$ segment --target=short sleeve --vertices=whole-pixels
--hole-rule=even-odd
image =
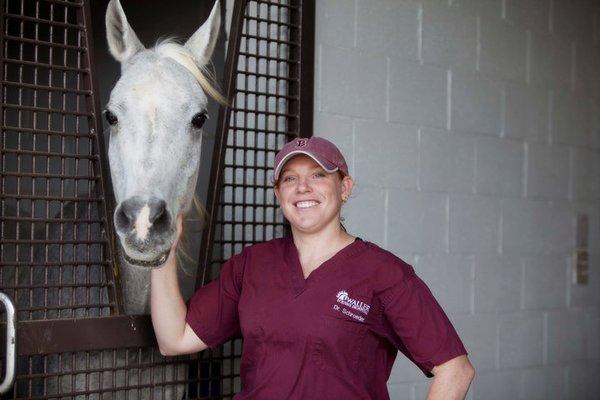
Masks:
[[[200,339],[210,347],[214,347],[225,342],[233,337],[240,335],[240,328],[238,310],[238,304],[241,292],[245,259],[243,252],[231,258],[222,265],[218,278],[198,289],[188,301],[186,321]]]
[[[456,331],[445,313],[427,286],[413,271],[399,282],[388,288],[382,296],[383,313],[389,327],[393,330],[391,334],[398,349],[422,370],[427,377],[433,377],[431,371],[435,365],[439,365],[458,356],[468,354]]]

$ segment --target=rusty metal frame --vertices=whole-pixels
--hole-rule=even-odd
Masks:
[[[149,316],[124,316],[117,316],[75,319],[64,319],[29,321],[22,321],[18,323],[17,354],[21,356],[68,352],[102,350],[115,348],[117,343],[119,348],[147,347],[156,346],[156,342],[151,321]],[[5,342],[6,323],[1,323],[0,328],[0,344]],[[0,349],[0,357],[4,357],[5,349],[3,345]]]
[[[123,307],[122,292],[120,282],[120,260],[118,254],[116,238],[112,221],[112,216],[114,209],[114,195],[112,186],[109,182],[110,170],[102,126],[100,99],[100,94],[96,77],[96,65],[94,57],[94,49],[93,36],[90,29],[84,33],[87,47],[87,67],[89,71],[88,78],[88,86],[92,91],[91,95],[87,96],[88,109],[93,110],[93,115],[88,119],[93,127],[96,147],[93,152],[100,155],[101,159],[96,161],[95,166],[100,171],[101,181],[101,195],[103,199],[103,212],[105,232],[105,237],[110,241],[107,250],[112,268],[105,268],[108,280],[113,282],[115,288],[114,292],[109,292],[109,298],[116,306],[113,312],[118,315],[123,314]],[[86,2],[83,8],[83,17],[82,21],[87,28],[92,26],[90,5]],[[77,18],[81,18],[80,13]]]

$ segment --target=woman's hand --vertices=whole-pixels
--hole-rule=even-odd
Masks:
[[[169,254],[164,264],[160,265],[158,268],[162,268],[167,265],[176,264],[177,246],[181,237],[183,228],[183,215],[178,213],[176,220],[176,235],[172,245],[170,249]]]

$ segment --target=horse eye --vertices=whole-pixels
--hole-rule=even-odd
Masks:
[[[109,125],[115,125],[118,121],[117,117],[109,110],[105,110],[104,113],[105,118]]]
[[[206,112],[199,112],[193,116],[191,123],[196,128],[202,128],[202,127],[205,122],[207,118],[207,116]]]

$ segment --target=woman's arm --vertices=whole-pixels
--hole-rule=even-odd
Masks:
[[[464,355],[454,358],[440,365],[436,366],[432,369],[434,377],[426,400],[436,400],[440,399],[449,400],[460,400],[464,399],[471,383],[475,375],[475,371],[467,356]]]
[[[185,320],[187,309],[179,288],[177,275],[176,254],[176,248],[182,229],[182,218],[180,214],[177,219],[177,237],[172,247],[167,260],[162,267],[152,270],[151,275],[151,316],[160,352],[164,355],[173,355],[194,353],[206,349],[207,345],[198,337]]]

